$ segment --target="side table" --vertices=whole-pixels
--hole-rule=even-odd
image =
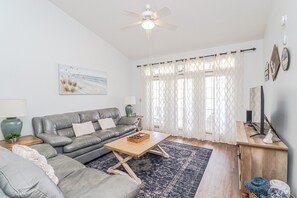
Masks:
[[[137,130],[137,132],[142,130],[142,122],[141,124],[142,120],[142,118],[145,116],[139,115],[133,115],[135,116],[130,116],[128,117],[133,117],[137,118],[138,122],[136,132]]]
[[[37,144],[43,143],[43,140],[32,135],[28,135],[26,136],[22,136],[18,138],[16,142],[13,143],[3,140],[0,141],[0,146],[1,146],[7,149],[11,150],[14,144],[24,145],[29,146]]]

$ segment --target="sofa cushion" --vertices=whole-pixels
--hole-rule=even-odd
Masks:
[[[42,144],[38,144],[30,146],[32,148],[36,150],[47,159],[57,156],[57,151],[51,146],[48,144],[44,143]]]
[[[58,178],[60,182],[66,177],[72,173],[81,169],[85,168],[85,166],[81,163],[64,155],[59,155],[55,157],[48,160],[48,163],[52,166],[55,171],[55,173]]]
[[[87,111],[79,112],[79,117],[80,115],[81,122],[86,122],[91,121],[93,124],[94,128],[96,131],[101,129],[99,124],[98,121],[100,119],[98,111],[94,110],[92,111]]]
[[[7,196],[16,198],[21,197],[28,197],[51,198],[53,197],[58,198],[63,197],[63,195],[59,188],[55,185],[45,173],[37,166],[32,162],[12,153],[4,148],[0,148],[0,187]]]
[[[100,119],[111,118],[114,120],[115,125],[117,125],[118,121],[120,120],[121,116],[119,109],[115,108],[105,108],[107,109],[102,109],[98,110],[98,114],[99,112]]]
[[[59,135],[69,137],[74,137],[74,134],[72,130],[66,130],[66,133],[65,132],[63,129],[72,128],[72,124],[75,123],[80,123],[80,118],[78,113],[64,113],[66,114],[61,114],[46,116],[43,119],[43,128],[45,133],[51,133],[58,134],[58,129],[59,131]],[[63,133],[64,135],[61,134]]]
[[[86,122],[77,124],[73,123],[72,125],[73,125],[74,132],[76,137],[77,137],[90,134],[95,132],[95,130],[91,121]]]
[[[3,191],[0,187],[0,197],[3,198],[9,198]]]
[[[72,143],[67,145],[63,147],[63,151],[67,153],[70,152],[72,152],[76,150],[90,146],[101,142],[101,139],[95,136],[91,135],[84,135],[86,136],[73,137],[72,140],[73,141]]]
[[[136,197],[139,191],[139,187],[133,180],[126,176],[118,175],[111,176],[104,173],[100,171],[94,169],[86,168],[77,171],[71,174],[60,182],[59,186],[65,197],[74,198],[86,197],[91,198],[96,198],[100,197],[109,198],[124,198],[122,197],[129,198]]]
[[[102,130],[96,131],[96,132],[91,135],[93,135],[99,138],[103,141],[104,141],[113,137],[119,136],[119,132],[115,131],[116,130],[112,130],[106,129],[108,130]]]
[[[64,137],[69,137],[70,138],[75,136],[73,128],[71,127],[72,128],[58,129],[57,131],[57,135]]]

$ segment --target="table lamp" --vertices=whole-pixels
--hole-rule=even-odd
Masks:
[[[127,105],[125,108],[126,113],[127,117],[131,116],[135,116],[135,113],[133,111],[133,107],[131,106],[136,104],[136,97],[134,96],[126,96],[125,100],[125,104]]]
[[[1,130],[3,134],[5,140],[9,140],[13,142],[15,142],[19,136],[20,136],[23,124],[21,120],[18,117],[26,116],[27,112],[26,100],[14,99],[0,99],[0,117],[4,117],[7,119],[4,119],[1,123]]]

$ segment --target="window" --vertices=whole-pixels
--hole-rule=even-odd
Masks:
[[[145,111],[145,115],[149,120],[143,124],[149,129],[157,128],[155,129],[162,132],[167,132],[174,135],[182,135],[186,137],[202,139],[209,138],[215,141],[219,141],[233,143],[234,139],[234,127],[231,123],[236,119],[240,118],[240,112],[242,108],[242,80],[243,58],[242,53],[229,53],[225,55],[217,55],[217,57],[192,59],[190,60],[165,63],[150,66],[146,68],[142,68],[142,74],[145,82],[144,87],[147,101],[143,103]],[[208,132],[211,136],[207,136]]]

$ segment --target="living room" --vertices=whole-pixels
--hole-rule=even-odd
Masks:
[[[15,99],[23,101],[26,109],[23,114],[10,116],[4,115],[7,109],[2,109],[0,113],[2,123],[8,117],[19,117],[23,125],[20,136],[15,143],[21,145],[21,138],[29,135],[36,136],[47,144],[44,148],[60,159],[61,156],[68,156],[65,162],[81,169],[93,168],[107,175],[111,175],[109,181],[119,182],[114,185],[108,184],[110,192],[102,191],[103,187],[96,189],[96,177],[88,180],[92,185],[84,195],[84,187],[74,189],[62,182],[59,171],[55,170],[61,184],[51,186],[50,190],[55,189],[58,193],[57,197],[228,197],[253,196],[258,193],[243,192],[238,186],[241,177],[248,177],[240,181],[243,188],[245,180],[250,185],[254,176],[260,176],[266,182],[275,179],[281,180],[290,187],[291,196],[297,195],[296,146],[295,141],[297,88],[294,84],[297,40],[295,35],[297,25],[295,21],[297,4],[294,0],[278,1],[274,0],[239,2],[232,0],[210,2],[205,0],[184,2],[172,1],[140,1],[122,2],[116,1],[100,2],[96,1],[48,0],[7,1],[2,0],[0,4],[1,33],[1,85],[0,102]],[[64,118],[59,115],[72,112],[77,114],[70,119],[79,119],[66,126],[72,129],[74,123],[82,123],[84,119],[92,122],[96,131],[106,123],[97,124],[98,119],[113,119],[115,125],[124,125],[129,132],[113,134],[112,140],[117,141],[137,131],[145,130],[159,132],[166,136],[160,136],[160,145],[154,144],[152,152],[161,156],[146,154],[123,159],[113,147],[112,142],[107,142],[103,145],[100,141],[109,137],[101,132],[97,136],[100,147],[88,145],[76,151],[70,145],[75,139],[66,135],[63,140],[69,143],[69,153],[63,153],[62,142],[51,144],[54,139],[48,138],[44,130],[39,131],[38,126],[44,129],[47,119],[56,123],[52,125],[54,131],[63,130]],[[246,114],[250,107],[251,88],[263,86],[264,113],[281,141],[270,144],[262,142],[263,136],[258,136],[265,151],[268,147],[281,152],[267,155],[261,154],[265,159],[257,161],[259,157],[250,161],[250,170],[255,170],[256,174],[247,175],[238,161],[238,148],[248,146],[238,140],[237,120],[248,130],[254,130],[243,123],[247,121]],[[63,89],[61,75],[68,67],[103,75],[107,82],[103,92],[97,93],[82,94]],[[3,156],[9,155],[1,150],[0,171],[2,173],[0,197],[37,197],[21,189],[15,196],[4,181],[5,173]],[[186,166],[186,160],[193,160],[182,173],[169,171],[175,162],[178,168],[179,158],[184,160],[181,166]],[[141,15],[145,10],[159,15],[160,19],[143,18],[134,14]],[[146,31],[141,25],[146,20],[153,21],[155,27]],[[122,167],[106,170],[98,165],[112,167],[118,162]],[[119,170],[128,173],[129,180],[121,177],[117,174]],[[131,103],[133,112],[140,117],[132,115],[125,117]],[[282,57],[286,51],[289,59],[285,68]],[[220,76],[230,76],[232,83],[225,83]],[[88,156],[78,153],[89,147]],[[42,150],[36,143],[33,147],[42,155]],[[206,108],[207,99],[211,100],[211,108]],[[185,158],[187,152],[193,153],[194,157]],[[272,68],[275,62],[279,62],[279,68]],[[111,157],[115,160],[109,163],[103,163]],[[48,163],[54,167],[52,159],[47,159]],[[37,118],[32,122],[33,117],[44,119],[39,123]],[[0,140],[5,141],[2,129]],[[20,178],[16,173],[9,176]],[[212,90],[209,99],[207,90]],[[19,159],[14,154],[10,159]],[[192,177],[185,176],[188,170]],[[46,196],[38,194],[42,197],[56,197],[50,195]],[[106,154],[106,148],[113,151]],[[275,178],[268,178],[270,172]],[[128,125],[138,125],[130,129]],[[29,163],[23,166],[30,169]],[[156,178],[149,179],[152,173]],[[75,190],[83,192],[77,195]],[[204,157],[208,160],[198,161]],[[160,169],[154,170],[157,164]]]

